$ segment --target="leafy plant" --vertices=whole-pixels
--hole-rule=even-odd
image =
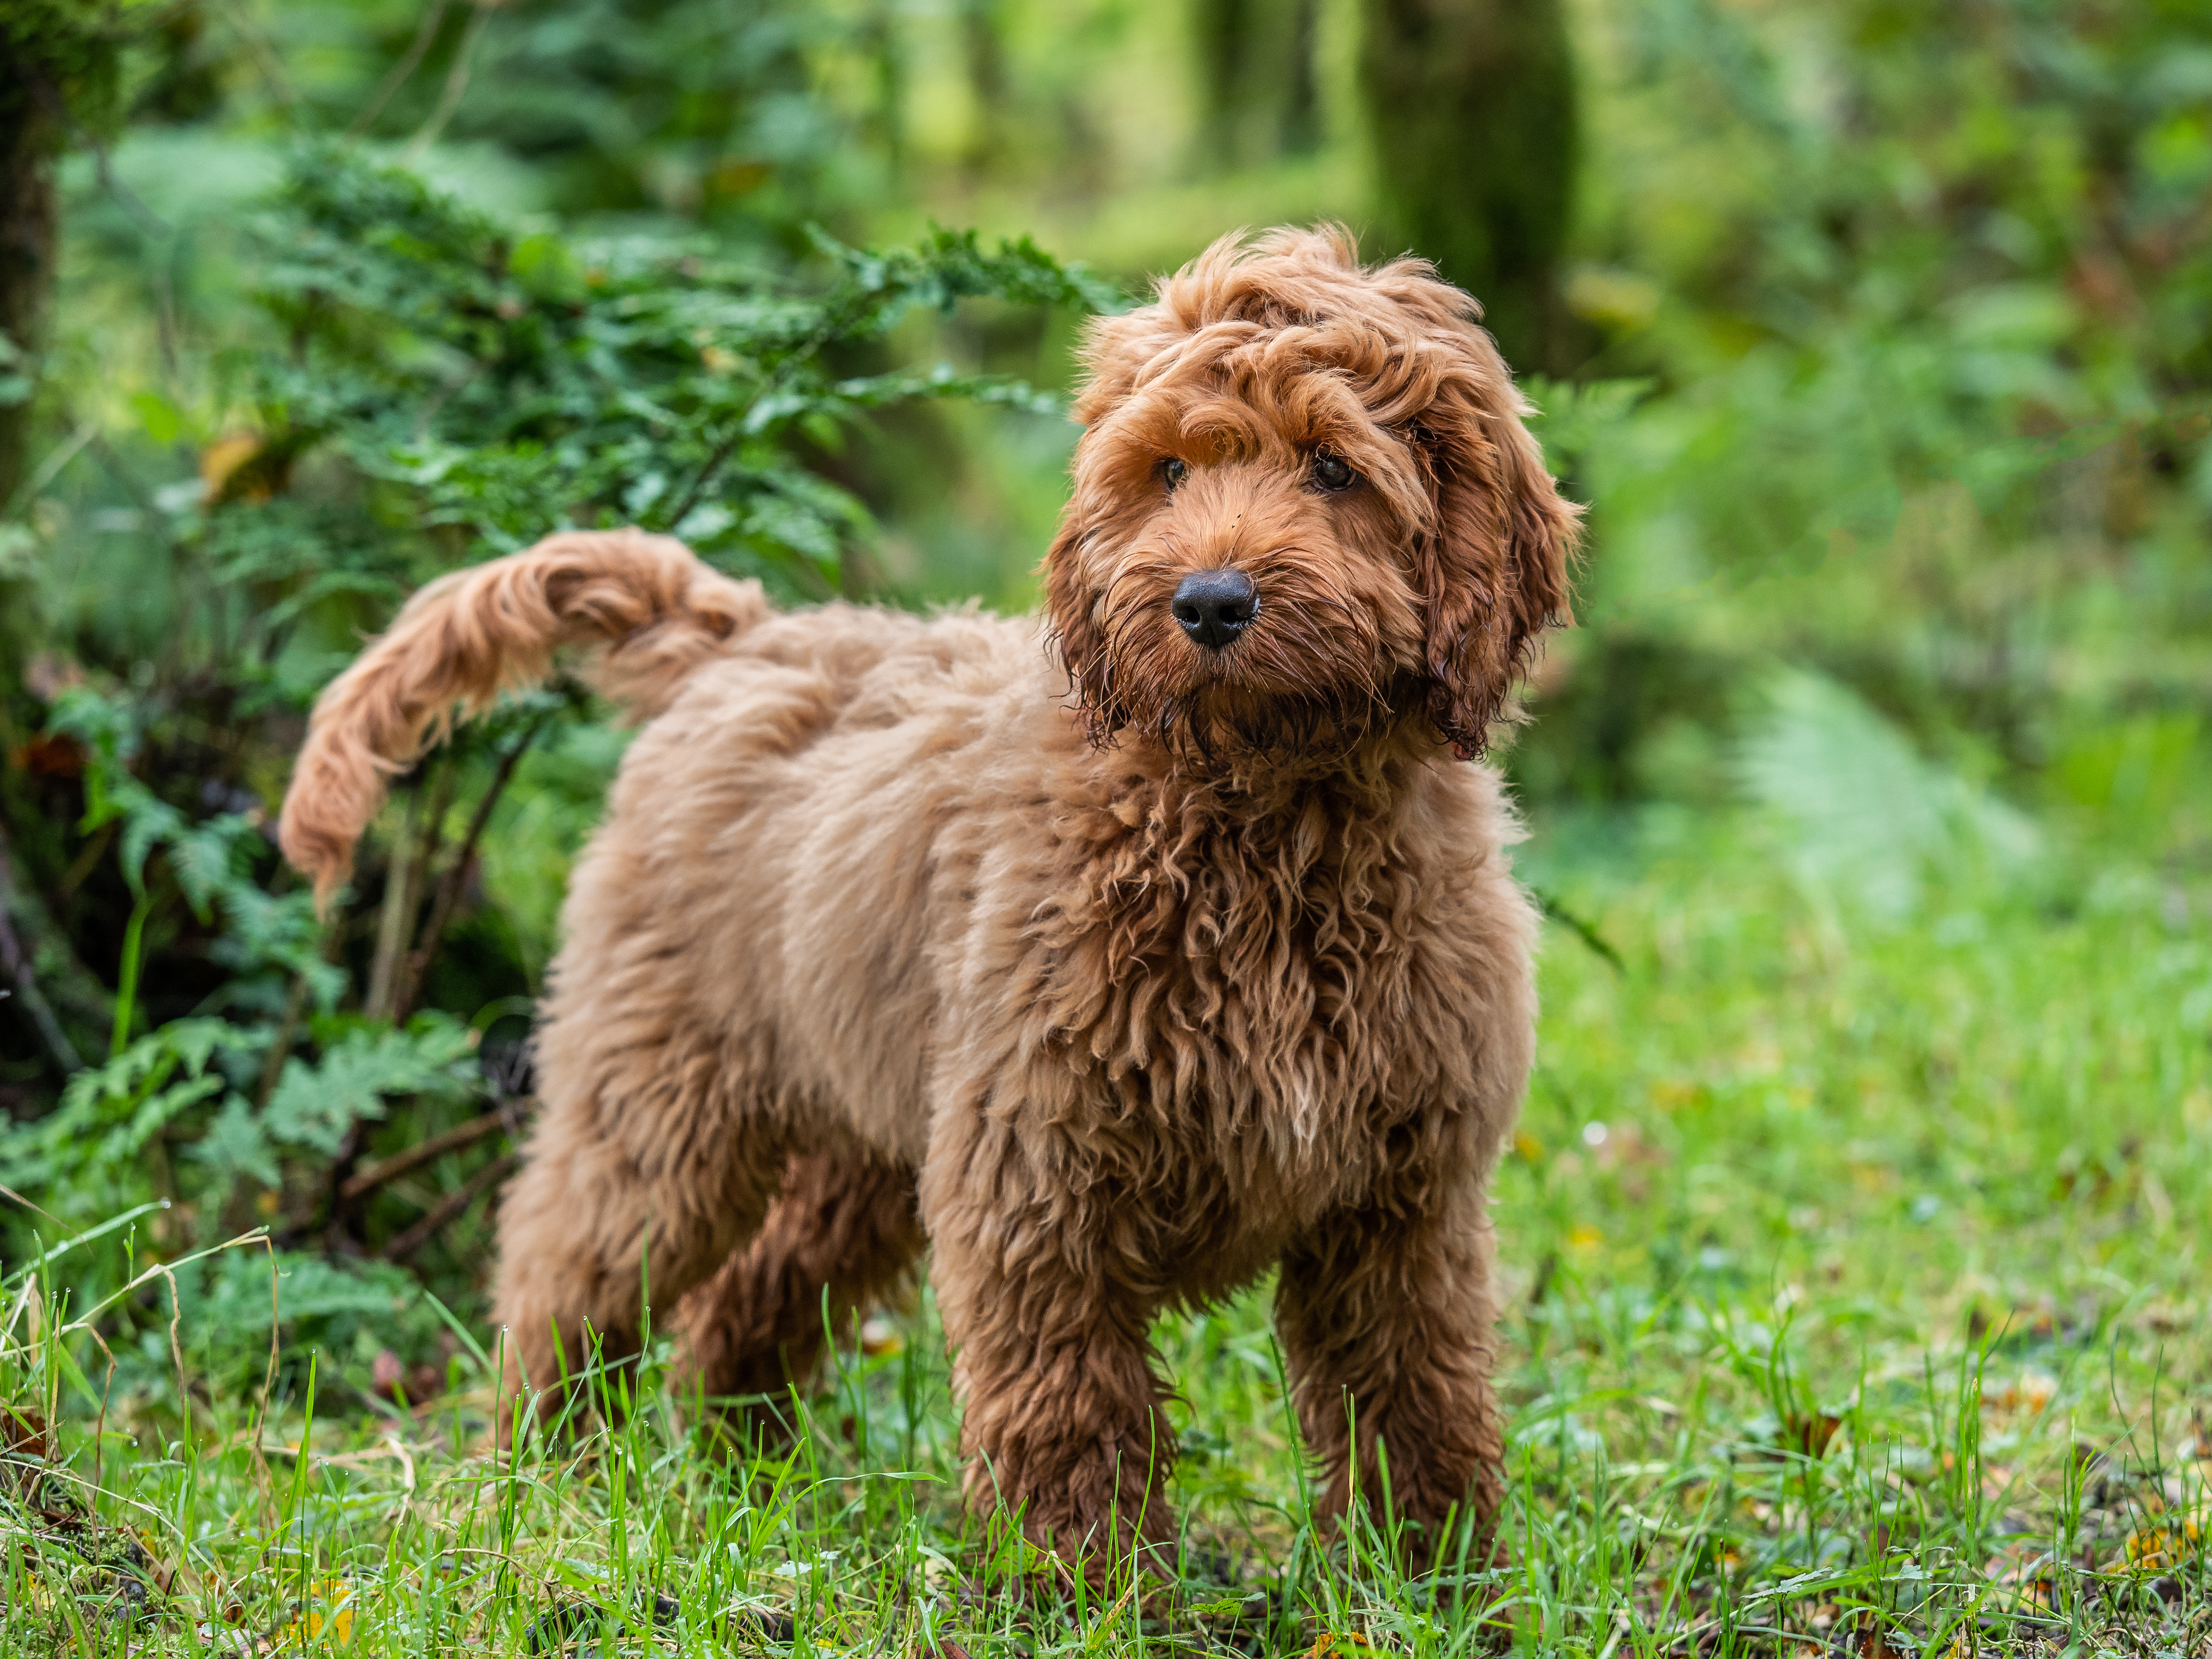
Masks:
[[[111,1030],[76,1031],[76,1047],[109,1058],[70,1078],[55,1109],[4,1132],[0,1176],[66,1227],[157,1200],[153,1248],[189,1253],[264,1224],[280,1246],[391,1256],[465,1299],[482,1252],[437,1249],[513,1160],[500,1150],[529,1109],[522,1028],[532,969],[486,918],[483,859],[506,787],[532,760],[574,752],[597,714],[574,688],[531,695],[409,781],[356,897],[325,927],[272,854],[270,817],[302,709],[350,643],[420,580],[564,527],[637,523],[682,535],[708,557],[795,597],[835,593],[876,528],[864,501],[824,467],[854,427],[897,403],[949,397],[1048,412],[1058,404],[1018,381],[939,367],[852,372],[907,315],[980,297],[1017,307],[1110,306],[1114,290],[1034,246],[939,231],[914,247],[864,252],[815,232],[805,264],[770,266],[703,236],[516,234],[488,216],[343,148],[303,149],[258,225],[270,348],[252,359],[247,422],[201,431],[197,478],[147,486],[137,573],[153,611],[125,631],[123,664],[91,615],[40,670],[54,682],[32,790],[46,810],[31,854],[70,873],[69,933],[114,967]],[[147,392],[137,413],[175,441],[196,428],[192,414]],[[451,1134],[451,1151],[427,1164],[397,1154]],[[82,595],[55,581],[44,595],[62,620]]]
[[[515,239],[404,174],[370,171],[331,152],[303,161],[287,188],[289,246],[266,276],[271,312],[304,350],[272,368],[262,395],[271,430],[225,489],[234,497],[327,440],[368,479],[404,496],[421,532],[507,550],[562,526],[629,522],[681,535],[708,556],[815,593],[838,586],[841,556],[872,526],[860,501],[804,464],[807,444],[830,444],[864,411],[916,397],[963,397],[1054,408],[1020,384],[942,369],[848,377],[836,373],[836,354],[883,337],[909,311],[982,295],[1027,305],[1110,306],[1112,289],[1054,262],[1026,240],[986,253],[973,236],[939,233],[917,248],[867,254],[816,238],[832,281],[813,292],[719,258],[711,246],[629,239],[576,242],[547,232]],[[256,562],[233,574],[289,581],[310,572]]]

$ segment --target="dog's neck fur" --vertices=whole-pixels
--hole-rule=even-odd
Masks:
[[[1093,848],[1064,916],[1106,928],[1117,970],[1180,955],[1199,940],[1225,954],[1258,947],[1262,935],[1278,945],[1331,893],[1345,921],[1371,920],[1383,934],[1395,933],[1394,921],[1369,911],[1395,903],[1396,883],[1388,878],[1407,809],[1436,769],[1456,763],[1424,719],[1408,714],[1378,727],[1346,749],[1322,756],[1276,752],[1208,756],[1135,738],[1103,753],[1104,808],[1085,833]]]
[[[1290,763],[1201,769],[1188,757],[1132,738],[1095,754],[1092,788],[1057,822],[1067,873],[1024,930],[1047,963],[1028,1009],[1036,1035],[1182,1146],[1248,1183],[1297,1179],[1326,1148],[1368,1144],[1391,1114],[1419,1103],[1392,1101],[1386,1080],[1402,1044],[1388,1011],[1409,1006],[1432,872],[1423,847],[1433,832],[1437,793],[1455,793],[1457,765],[1425,720],[1397,720],[1323,766]]]
[[[1322,802],[1369,817],[1385,817],[1410,789],[1423,766],[1449,762],[1449,749],[1437,739],[1424,718],[1398,717],[1340,745],[1324,739],[1306,749],[1274,748],[1208,753],[1186,745],[1145,744],[1157,757],[1161,801],[1176,803],[1180,811],[1256,826],[1268,820],[1300,817]]]

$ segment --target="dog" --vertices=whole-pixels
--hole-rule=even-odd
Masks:
[[[495,1316],[507,1331],[507,1396],[556,1381],[594,1336],[615,1354],[640,1340],[641,1286],[675,1317],[708,1395],[778,1391],[818,1358],[827,1304],[839,1322],[896,1287],[925,1248],[954,1368],[971,1506],[1006,1505],[1036,1541],[1088,1561],[1144,1551],[1171,1534],[1164,1491],[1176,1444],[1147,1333],[1163,1310],[1211,1304],[1275,1269],[1274,1312],[1304,1437],[1327,1470],[1323,1513],[1383,1492],[1419,1541],[1464,1525],[1489,1540],[1503,1492],[1488,1184],[1533,1062],[1534,913],[1508,866],[1516,820],[1483,750],[1547,627],[1567,621],[1579,512],[1558,492],[1475,303],[1413,258],[1364,267],[1347,234],[1330,228],[1224,239],[1158,286],[1151,304],[1089,323],[1071,497],[1043,564],[1042,624],[957,611],[928,618],[838,603],[787,614],[667,538],[633,531],[567,533],[427,586],[319,699],[283,812],[282,846],[326,897],[395,774],[463,711],[548,674],[557,647],[597,646],[596,684],[646,722],[621,765],[606,821],[575,866],[538,1037],[540,1117],[499,1212]]]

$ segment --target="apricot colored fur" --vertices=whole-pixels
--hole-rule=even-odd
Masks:
[[[1340,231],[1222,240],[1133,312],[1091,325],[1072,499],[1045,564],[1044,626],[959,612],[928,619],[838,604],[782,616],[661,538],[567,534],[428,587],[320,702],[283,824],[287,853],[327,891],[394,772],[451,709],[544,672],[556,645],[605,641],[605,682],[653,715],[622,764],[606,822],[576,867],[539,1033],[540,1123],[501,1212],[496,1312],[510,1335],[510,1389],[548,1384],[590,1328],[616,1352],[637,1339],[641,1267],[714,1390],[769,1391],[817,1358],[824,1288],[836,1313],[881,1295],[927,1242],[964,1415],[970,1501],[1018,1507],[1031,1534],[1094,1561],[1171,1530],[1162,1492],[1174,1445],[1147,1333],[1163,1310],[1210,1302],[1279,1267],[1277,1313],[1305,1433],[1327,1467],[1328,1505],[1379,1492],[1378,1454],[1400,1514],[1432,1528],[1457,1506],[1487,1527],[1501,1497],[1486,1180],[1516,1114],[1533,1053],[1534,916],[1507,866],[1515,820],[1480,750],[1545,626],[1564,617],[1577,514],[1557,494],[1472,302],[1413,259],[1364,270]],[[1229,565],[1257,585],[1258,617],[1227,649],[1201,650],[1169,612],[1182,575]],[[1350,489],[1317,488],[1313,456],[1325,448],[1358,471]]]

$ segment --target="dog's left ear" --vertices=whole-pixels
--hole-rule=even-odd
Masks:
[[[1563,497],[1544,465],[1540,448],[1522,422],[1522,406],[1501,362],[1483,340],[1485,361],[1446,378],[1409,434],[1426,471],[1435,516],[1414,550],[1413,575],[1425,604],[1428,711],[1437,731],[1463,758],[1477,757],[1547,626],[1571,622],[1570,565],[1579,540],[1580,508]]]

